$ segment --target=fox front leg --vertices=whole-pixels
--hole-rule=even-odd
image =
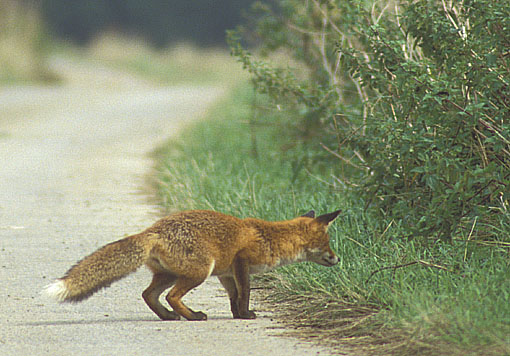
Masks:
[[[235,279],[231,276],[217,276],[224,288],[227,292],[229,297],[231,311],[234,319],[239,319],[240,317],[238,305],[238,294]]]
[[[242,319],[255,319],[256,315],[253,311],[249,310],[250,287],[249,270],[249,266],[247,262],[242,259],[238,257],[234,263],[234,278],[238,296],[237,301],[237,305],[238,317]]]

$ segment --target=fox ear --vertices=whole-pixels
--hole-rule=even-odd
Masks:
[[[324,225],[325,225],[329,226],[338,216],[341,212],[341,210],[340,210],[335,211],[335,212],[322,215],[316,218],[315,221],[316,221]]]
[[[300,216],[302,217],[315,218],[315,212],[316,211],[312,210],[303,215]]]

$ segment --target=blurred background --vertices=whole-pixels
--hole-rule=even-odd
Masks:
[[[181,60],[186,63],[190,51],[205,51],[204,57],[213,57],[219,53],[226,54],[225,31],[233,28],[242,22],[244,14],[254,0],[225,0],[221,1],[207,0],[115,0],[107,1],[99,0],[77,1],[55,0],[0,0],[0,83],[40,80],[47,81],[58,80],[58,75],[53,73],[47,61],[48,56],[64,49],[87,49],[87,54],[140,69],[144,66],[139,60],[150,53],[157,64],[150,69],[158,68],[157,63],[162,61],[161,54],[173,50],[172,58],[186,57]],[[160,72],[153,75],[163,78],[172,74],[160,68]]]
[[[55,0],[24,0],[27,4],[39,8],[42,19],[47,25],[49,31],[62,39],[68,40],[78,44],[85,44],[92,40],[102,33],[106,31],[141,37],[157,47],[164,47],[176,42],[191,42],[199,45],[216,46],[223,46],[225,41],[225,30],[235,27],[241,20],[243,10],[247,8],[253,0],[169,0],[112,0],[108,1],[98,0],[79,1]]]

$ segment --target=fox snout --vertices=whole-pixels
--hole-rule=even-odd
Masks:
[[[319,264],[324,266],[329,267],[336,265],[339,261],[338,258],[333,251],[321,251],[316,249],[312,249],[314,250],[309,251],[309,256],[308,260]]]
[[[330,267],[336,265],[338,262],[339,261],[337,256],[333,253],[326,253],[328,254],[324,254],[321,259],[318,263],[324,266]]]

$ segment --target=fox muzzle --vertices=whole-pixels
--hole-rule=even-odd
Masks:
[[[339,260],[337,256],[335,255],[327,255],[322,258],[321,262],[324,262],[319,264],[329,267],[333,266],[337,264]]]

